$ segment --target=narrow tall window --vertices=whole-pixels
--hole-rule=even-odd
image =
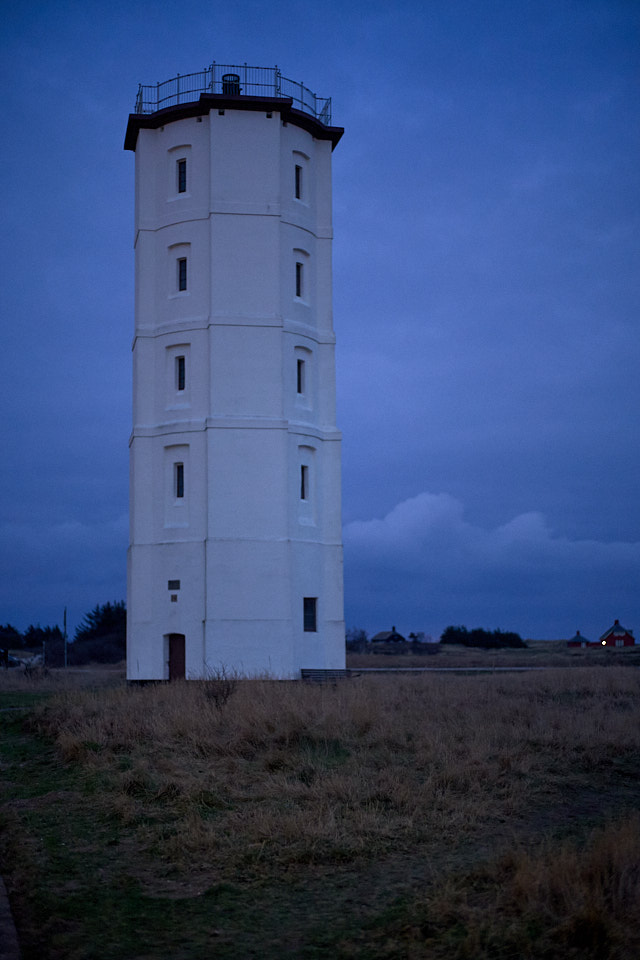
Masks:
[[[304,394],[305,390],[305,361],[301,359],[297,359],[297,394]]]
[[[317,632],[317,598],[313,597],[303,597],[303,618],[304,632]]]
[[[177,183],[178,193],[185,193],[187,189],[187,160],[183,158],[177,161]]]
[[[296,163],[295,168],[295,198],[300,199],[302,198],[302,167]]]
[[[307,500],[309,495],[309,469],[307,465],[301,465],[300,472],[300,499]]]
[[[186,373],[185,356],[179,356],[175,358],[176,388],[179,391],[184,391],[186,383]]]
[[[187,258],[179,258],[177,262],[178,266],[178,291],[187,291]]]
[[[299,262],[296,262],[295,283],[295,293],[296,297],[301,298],[303,295],[303,263]]]
[[[174,474],[175,496],[178,499],[184,498],[184,464],[180,462],[174,464]]]

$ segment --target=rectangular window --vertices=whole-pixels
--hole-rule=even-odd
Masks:
[[[186,373],[185,356],[177,356],[175,360],[176,388],[179,391],[184,391],[186,382]]]
[[[181,258],[177,260],[178,268],[178,291],[187,291],[187,258]]]
[[[184,498],[184,464],[180,462],[174,464],[174,475],[175,497],[178,499]]]
[[[296,297],[301,298],[303,294],[303,263],[299,262],[296,262],[295,285],[295,293]]]
[[[302,167],[299,165],[295,165],[295,198],[300,199],[302,198]]]
[[[305,597],[303,600],[303,616],[304,632],[317,632],[317,598],[313,597]]]
[[[305,391],[305,361],[301,359],[297,359],[297,393],[302,395]]]
[[[309,469],[307,465],[301,465],[300,472],[300,498],[304,500],[308,499],[309,491],[309,482],[308,471]]]
[[[177,183],[178,193],[185,193],[187,189],[187,163],[186,159],[179,159],[177,162]]]

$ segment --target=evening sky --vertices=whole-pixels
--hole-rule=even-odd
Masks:
[[[3,9],[2,75],[4,93],[1,376],[5,409],[0,623],[60,623],[66,605],[72,627],[92,606],[125,597],[133,302],[133,155],[121,146],[138,85],[201,69],[212,61],[272,66],[333,100],[334,122],[346,130],[334,154],[334,319],[337,338],[338,422],[343,432],[343,502],[347,625],[438,634],[449,623],[515,630],[527,637],[599,636],[616,618],[640,631],[639,369],[640,243],[638,88],[640,5],[630,0],[425,0],[418,2],[165,1],[160,4],[97,0],[17,3]]]

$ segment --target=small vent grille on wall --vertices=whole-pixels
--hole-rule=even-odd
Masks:
[[[180,588],[180,580],[169,580],[168,583],[168,590],[172,591],[175,590],[179,590]]]

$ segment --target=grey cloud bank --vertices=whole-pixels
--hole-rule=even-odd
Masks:
[[[491,530],[467,522],[462,504],[451,496],[423,493],[399,504],[382,519],[350,522],[344,529],[347,609],[348,621],[374,632],[390,619],[404,635],[421,629],[436,636],[450,623],[515,630],[530,638],[571,637],[577,628],[586,636],[597,636],[607,627],[606,608],[625,622],[635,613],[635,599],[640,589],[640,543],[601,543],[585,540],[573,540],[553,534],[541,513],[529,512]]]

